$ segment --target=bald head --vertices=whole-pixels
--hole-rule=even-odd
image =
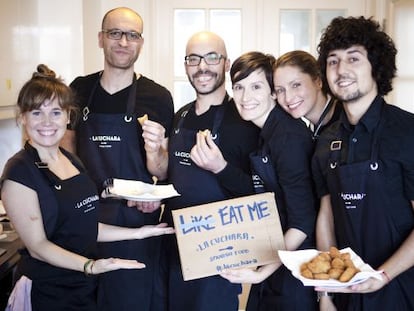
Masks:
[[[111,28],[107,25],[110,25],[113,20],[117,21],[119,23],[129,23],[129,24],[133,23],[135,24],[137,29],[136,31],[142,34],[143,32],[143,22],[142,18],[138,13],[131,9],[126,7],[119,7],[111,10],[106,13],[103,18],[102,23],[101,29],[106,29]]]
[[[186,48],[186,55],[193,54],[204,55],[211,52],[216,52],[226,57],[227,57],[227,53],[224,41],[221,37],[214,33],[206,31],[203,31],[193,34],[188,41]]]

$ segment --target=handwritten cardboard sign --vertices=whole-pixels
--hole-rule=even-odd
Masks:
[[[254,267],[275,262],[278,257],[277,250],[285,249],[282,229],[273,193],[264,193],[185,208],[172,211],[178,244],[184,281],[190,280],[218,274],[225,269],[234,269],[244,267]]]

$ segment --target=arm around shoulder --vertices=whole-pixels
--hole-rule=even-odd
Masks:
[[[316,236],[317,246],[318,250],[323,251],[328,251],[330,246],[336,246],[336,241],[334,229],[334,225],[332,209],[330,195],[324,195],[320,200],[320,207],[317,218],[316,225]]]

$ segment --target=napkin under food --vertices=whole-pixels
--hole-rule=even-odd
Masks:
[[[104,182],[105,188],[101,196],[105,198],[109,197],[129,200],[138,201],[156,201],[171,197],[178,196],[180,195],[176,190],[172,184],[162,185],[158,185],[146,183],[140,181],[121,179],[111,178]]]

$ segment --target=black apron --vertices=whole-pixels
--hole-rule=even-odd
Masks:
[[[251,286],[250,292],[246,309],[247,311],[290,310],[317,310],[316,297],[313,288],[304,286],[300,281],[293,277],[290,271],[282,264],[275,272],[262,282]],[[259,145],[258,151],[251,154],[250,159],[254,188],[256,193],[271,192],[276,193],[276,189],[280,188],[275,168],[273,166],[270,151],[265,142],[261,141]],[[283,232],[286,232],[286,221],[287,217],[285,208],[278,207],[278,211]]]
[[[151,182],[151,177],[146,168],[145,161],[142,153],[143,149],[136,142],[142,141],[142,129],[137,120],[137,116],[135,112],[137,81],[134,77],[128,96],[127,109],[126,114],[121,114],[95,113],[90,110],[98,103],[93,103],[95,92],[100,83],[100,79],[98,79],[89,97],[87,106],[83,110],[83,116],[80,122],[78,132],[82,133],[78,138],[78,153],[81,159],[100,190],[102,190],[104,181],[109,178],[115,177],[120,178],[140,180],[146,182]]]
[[[170,138],[169,147],[169,161],[168,176],[169,180],[173,181],[174,185],[178,192],[185,194],[175,198],[168,200],[167,205],[169,211],[174,209],[217,201],[226,199],[226,195],[218,183],[214,173],[199,168],[190,158],[190,152],[196,141],[197,130],[190,130],[182,127],[185,117],[190,111],[193,112],[196,104],[192,104],[189,109],[183,112],[173,133]],[[218,146],[220,139],[218,131],[224,116],[225,110],[228,103],[218,106],[211,132],[214,141]]]
[[[189,111],[187,110],[181,116],[174,133],[170,136],[169,147],[169,178],[173,183],[178,192],[182,195],[167,202],[167,220],[172,224],[171,210],[174,209],[223,200],[228,198],[221,188],[214,174],[208,171],[201,169],[191,161],[189,154],[196,141],[195,139],[197,131],[182,128],[183,121]],[[189,281],[183,280],[175,236],[166,236],[165,239],[168,257],[169,273],[169,311],[236,311],[238,307],[238,295],[241,291],[240,285],[234,284],[219,276],[215,276]],[[211,134],[216,144],[219,144],[220,136],[218,132],[230,99],[226,96],[221,106],[217,108]],[[194,110],[194,102],[189,109]]]
[[[89,257],[95,250],[97,234],[97,211],[99,199],[95,186],[90,178],[83,172],[83,168],[75,162],[71,162],[79,169],[80,173],[68,179],[61,180],[49,170],[47,164],[40,161],[37,151],[27,143],[25,149],[29,151],[35,159],[35,163],[46,179],[56,198],[56,204],[58,208],[42,206],[42,213],[48,213],[48,209],[52,209],[58,213],[56,223],[51,235],[48,239],[52,242],[70,251]],[[79,310],[90,311],[97,310],[96,301],[96,277],[86,277],[84,273],[51,266],[41,261],[29,259],[28,261],[23,261],[22,271],[32,271],[27,276],[33,280],[32,285],[31,298],[33,311],[54,310]]]
[[[399,213],[407,214],[412,216],[412,209],[411,202],[405,197],[403,192],[390,194],[386,186],[386,178],[391,176],[384,176],[384,164],[378,156],[380,148],[380,134],[383,127],[383,121],[380,121],[378,127],[374,130],[370,160],[348,164],[340,164],[341,148],[343,133],[343,127],[337,140],[332,142],[327,179],[330,194],[335,225],[335,234],[339,248],[350,247],[366,262],[375,269],[387,260],[389,256],[395,252],[409,234],[403,232],[392,218]],[[335,303],[340,310],[414,310],[414,269],[411,268],[393,280],[380,290],[367,294],[335,294]],[[392,204],[390,204],[390,196],[392,196]]]
[[[274,192],[276,188],[278,183],[276,173],[271,161],[270,154],[269,150],[264,144],[261,137],[260,140],[258,151],[250,154],[250,161],[253,181],[255,193]]]
[[[90,174],[94,179],[100,191],[102,190],[104,181],[110,178],[117,178],[137,180],[145,182],[151,182],[151,177],[146,168],[143,149],[140,144],[141,140],[142,129],[137,120],[137,116],[135,112],[137,82],[135,75],[128,95],[127,110],[125,114],[115,114],[95,113],[90,110],[96,89],[99,85],[101,79],[98,79],[89,97],[88,104],[83,110],[83,117],[80,123],[78,131],[78,153]],[[128,311],[135,309],[139,303],[141,310],[149,310],[150,301],[152,293],[154,265],[159,255],[159,238],[154,237],[141,240],[131,240],[114,242],[98,243],[99,256],[104,258],[115,257],[130,259],[135,259],[146,264],[146,269],[132,270],[124,269],[113,271],[100,275],[98,298],[98,306],[101,311],[107,310]],[[142,213],[126,206],[126,201],[111,199],[101,199],[99,218],[100,222],[127,227],[139,227],[145,225],[158,223],[160,212]]]

